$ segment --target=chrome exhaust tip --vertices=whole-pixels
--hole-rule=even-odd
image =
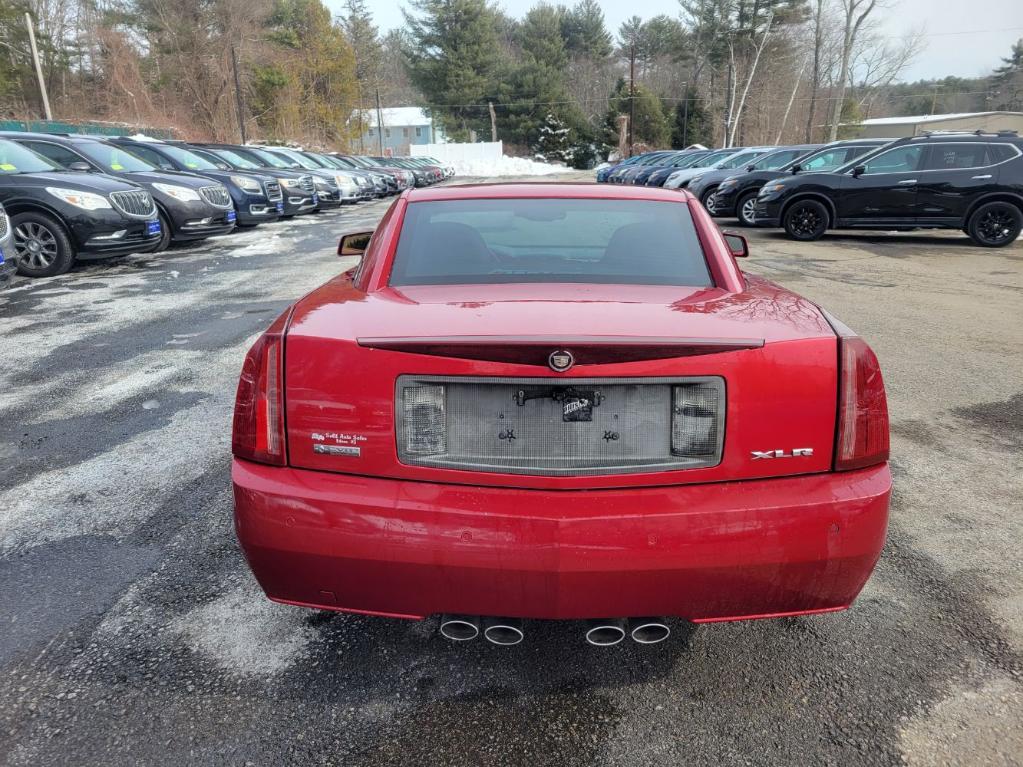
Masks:
[[[596,646],[613,646],[623,641],[627,634],[628,622],[624,619],[613,619],[609,620],[597,620],[589,621],[589,626],[585,636],[587,643]]]
[[[522,629],[522,621],[518,619],[509,619],[489,618],[484,620],[484,637],[493,644],[504,646],[511,646],[519,644],[524,638],[524,633]]]
[[[461,642],[475,639],[480,634],[480,620],[477,616],[457,615],[442,615],[440,622],[440,634],[449,640]]]
[[[670,635],[670,628],[662,619],[654,618],[638,618],[631,621],[632,628],[631,635],[632,639],[638,643],[643,644],[655,644],[666,640]]]

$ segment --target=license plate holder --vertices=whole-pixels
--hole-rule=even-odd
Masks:
[[[235,222],[237,218],[237,214],[234,210],[226,211],[226,218],[227,222],[231,223]]]
[[[276,209],[278,214],[283,214],[284,210],[284,205],[283,201],[280,201],[276,202]]]
[[[159,220],[146,221],[146,235],[149,236],[157,235],[161,234],[161,224]]]

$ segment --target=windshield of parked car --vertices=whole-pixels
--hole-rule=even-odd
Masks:
[[[766,150],[760,149],[736,153],[717,163],[714,167],[717,169],[734,169],[746,166],[765,153]]]
[[[63,169],[48,159],[29,149],[9,140],[0,139],[0,174],[9,175],[24,173],[49,172]]]
[[[205,158],[191,151],[178,146],[169,144],[165,144],[160,146],[161,151],[173,158],[179,163],[189,170],[217,170],[217,166]]]
[[[798,160],[798,163],[793,163],[791,168],[798,164],[801,172],[824,172],[833,170],[854,159],[861,156],[876,147],[871,147],[843,145],[823,148]]]
[[[75,143],[75,149],[82,153],[106,171],[115,173],[132,172],[145,172],[157,170],[156,167],[142,160],[126,149],[103,143],[91,141]]]
[[[318,170],[323,168],[317,163],[300,152],[288,149],[276,148],[271,152],[290,160],[297,164],[295,167],[311,170]]]
[[[718,167],[718,163],[730,158],[736,153],[731,150],[726,150],[711,153],[701,158],[690,167],[695,168],[713,168]]]
[[[791,162],[797,158],[808,154],[808,150],[804,148],[800,149],[786,149],[773,152],[761,157],[754,163],[752,163],[754,170],[774,170],[782,167]]]
[[[251,147],[246,147],[240,151],[243,155],[247,155],[252,157],[263,165],[280,169],[289,169],[294,167],[298,164],[293,162],[290,163],[273,153]]]
[[[222,159],[238,169],[257,170],[264,166],[262,164],[258,164],[240,154],[227,149],[218,148],[216,149],[206,150],[211,154]]]
[[[411,203],[406,211],[389,283],[396,286],[450,284],[583,283],[709,286],[713,284],[688,206],[674,202],[636,200],[574,199],[520,199],[431,201]]]

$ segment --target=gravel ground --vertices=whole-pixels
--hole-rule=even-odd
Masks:
[[[657,646],[588,647],[577,624],[533,624],[522,646],[455,645],[437,637],[434,624],[323,614],[271,604],[261,596],[237,548],[230,522],[229,425],[238,369],[250,341],[291,301],[344,268],[333,252],[338,234],[377,221],[387,203],[375,203],[266,227],[187,249],[86,265],[60,278],[18,283],[0,294],[0,649],[0,764],[311,764],[368,765],[485,763],[501,765],[788,764],[1020,764],[1023,759],[1023,346],[1023,243],[997,252],[973,248],[957,234],[835,235],[814,244],[795,244],[772,232],[753,232],[750,268],[821,302],[870,340],[881,359],[889,387],[896,485],[889,542],[876,573],[854,608],[838,615],[677,629],[671,641]]]

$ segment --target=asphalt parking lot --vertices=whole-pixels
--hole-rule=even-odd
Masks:
[[[881,361],[889,389],[895,486],[889,541],[877,571],[853,610],[818,617],[704,626],[655,646],[589,647],[575,624],[533,624],[521,646],[455,645],[435,635],[435,625],[319,613],[272,604],[262,597],[241,557],[231,526],[229,429],[237,374],[250,341],[291,301],[343,269],[346,262],[334,256],[338,233],[372,226],[389,203],[379,202],[271,226],[169,253],[93,263],[58,278],[16,283],[0,301],[0,764],[646,765],[651,764],[1021,764],[1023,754],[1023,242],[995,252],[974,247],[961,234],[834,234],[815,244],[794,243],[773,232],[753,231],[748,267],[820,302],[870,340]]]

